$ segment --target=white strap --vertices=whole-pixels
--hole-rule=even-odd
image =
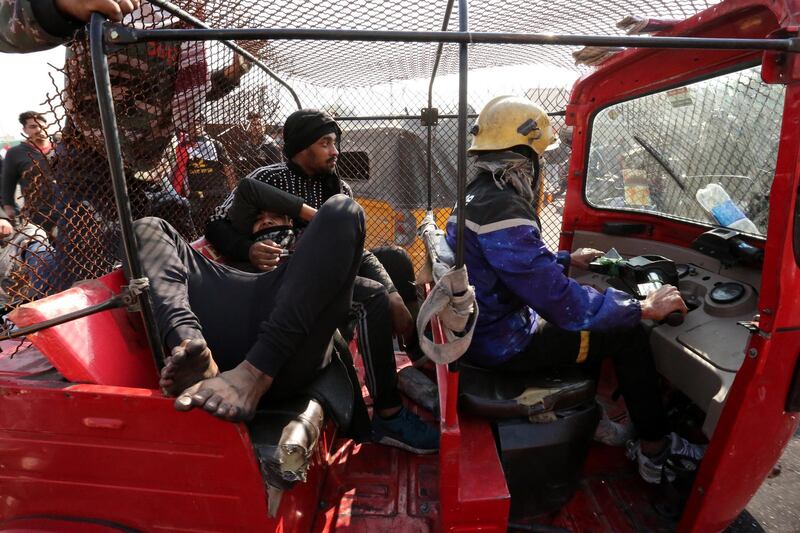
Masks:
[[[417,328],[420,347],[431,360],[438,364],[448,364],[460,358],[467,350],[471,342],[478,315],[478,307],[475,300],[474,287],[469,285],[466,267],[462,265],[460,269],[450,268],[438,281],[420,308],[417,320]],[[424,334],[425,328],[434,316],[438,316],[445,334],[447,344],[435,344]]]

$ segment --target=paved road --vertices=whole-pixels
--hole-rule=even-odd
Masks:
[[[790,442],[778,464],[780,468],[780,474],[766,481],[751,501],[747,509],[751,516],[751,520],[742,519],[731,529],[731,533],[766,531],[770,533],[800,533],[800,429]]]

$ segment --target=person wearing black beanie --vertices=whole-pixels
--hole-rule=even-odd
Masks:
[[[414,286],[413,267],[404,249],[390,250],[391,261],[386,264],[406,263],[412,279],[400,272],[404,269],[392,268],[391,274],[373,253],[365,250],[354,286],[352,315],[357,318],[359,350],[365,365],[365,380],[373,399],[372,433],[374,441],[418,453],[433,453],[437,451],[439,438],[437,430],[403,407],[397,385],[397,373],[392,334],[404,339],[414,339],[414,323],[408,307],[417,304],[415,291],[410,291],[413,301],[405,301],[395,285],[407,288]],[[320,209],[329,198],[341,193],[352,198],[351,188],[335,174],[341,130],[332,116],[318,109],[301,109],[291,114],[284,123],[284,151],[288,162],[264,167],[252,172],[248,177],[267,184],[299,198],[312,209]],[[250,233],[237,231],[233,226],[230,213],[235,191],[216,210],[206,226],[206,239],[224,256],[233,262],[247,262],[261,272],[275,269],[284,250],[271,240],[255,241]],[[295,218],[292,223],[299,240],[308,221]],[[353,322],[343,315],[340,328],[345,335],[352,331]]]
[[[284,123],[284,152],[288,160],[291,160],[299,153],[329,134],[335,134],[335,144],[338,144],[342,131],[332,116],[323,111],[312,109],[301,109],[291,114]]]

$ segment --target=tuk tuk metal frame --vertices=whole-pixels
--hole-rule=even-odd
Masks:
[[[142,266],[136,254],[130,206],[126,187],[106,53],[113,47],[148,41],[195,40],[199,41],[220,40],[237,51],[247,53],[230,40],[285,39],[384,42],[436,42],[440,44],[456,42],[459,46],[457,192],[456,267],[463,266],[464,207],[466,186],[467,104],[469,45],[473,43],[606,46],[653,48],[685,48],[723,50],[753,50],[787,52],[800,52],[800,38],[748,39],[724,38],[614,36],[532,34],[484,32],[469,32],[468,2],[459,2],[459,32],[446,32],[453,1],[448,4],[442,31],[392,31],[294,28],[196,29],[139,29],[107,23],[101,15],[94,13],[90,25],[91,54],[101,118],[121,228],[122,239],[127,263],[130,267],[129,278],[140,279]],[[149,297],[146,293],[141,300],[141,309],[151,349],[159,366],[163,358]],[[161,7],[180,16],[195,25],[206,26],[167,2],[156,0]],[[289,85],[263,65],[259,65],[291,93],[299,106],[299,99]],[[430,207],[431,174],[429,161],[428,186],[428,207]],[[431,78],[430,91],[436,76],[438,61]],[[428,156],[430,162],[430,137],[429,133]],[[429,107],[432,98],[429,93]]]

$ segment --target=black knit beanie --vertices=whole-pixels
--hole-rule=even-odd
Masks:
[[[330,115],[317,109],[301,109],[291,114],[285,122],[283,131],[284,141],[284,152],[289,159],[315,142],[321,137],[330,133],[335,133],[338,141],[341,131],[338,125]]]

